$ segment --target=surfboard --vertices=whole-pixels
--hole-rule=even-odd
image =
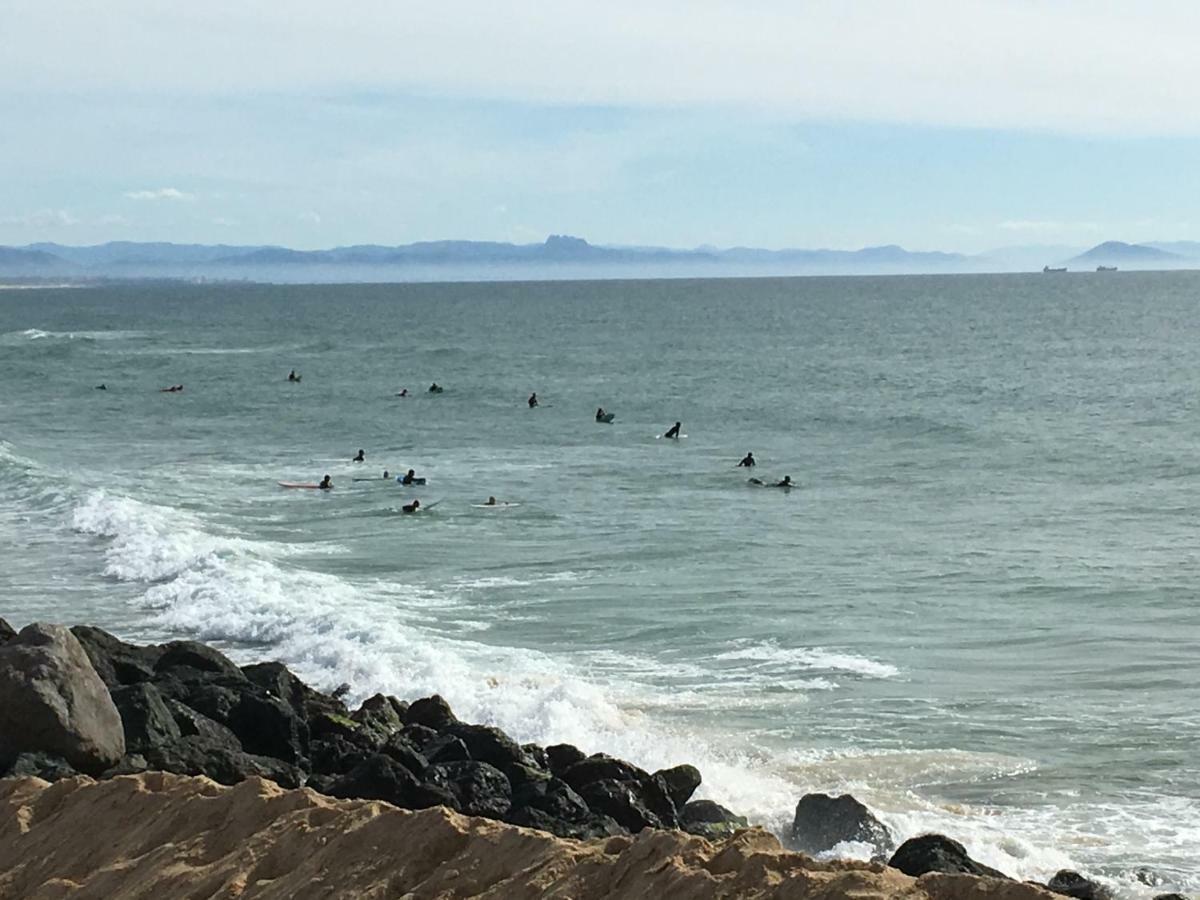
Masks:
[[[596,423],[611,424],[615,418],[615,414],[609,413],[601,417],[596,419]]]
[[[316,483],[304,483],[294,482],[278,481],[278,485],[284,488],[295,489],[321,489],[320,485]]]
[[[472,504],[472,507],[484,509],[493,509],[517,507],[521,505],[519,502],[498,502],[495,504]]]
[[[656,435],[656,439],[679,440],[688,438],[688,434],[681,434],[674,438],[667,438],[662,434]]]
[[[405,485],[403,480],[404,476],[397,476],[395,482],[404,486],[414,486],[412,485],[422,486],[426,484],[427,479],[424,477],[416,477],[407,485]]]
[[[393,480],[390,474],[387,478],[379,477],[368,478],[366,477],[356,477],[351,480],[354,482],[377,482],[386,484],[390,484]]]

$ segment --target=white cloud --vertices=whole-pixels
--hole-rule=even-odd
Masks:
[[[129,191],[124,194],[125,198],[136,200],[166,200],[190,202],[196,199],[196,194],[185,192],[172,187],[165,187],[157,189],[146,189]]]
[[[39,228],[71,227],[79,224],[80,220],[65,209],[43,209],[26,215],[15,215],[0,217],[0,225]]]
[[[299,217],[301,221],[311,225],[319,225],[323,219],[318,212],[309,210],[301,213]]]
[[[122,226],[130,224],[130,220],[125,216],[118,214],[108,214],[98,217],[97,224],[108,226]]]
[[[481,0],[445,0],[437,5],[358,0],[352,13],[324,0],[294,0],[285,7],[234,0],[148,6],[141,0],[112,0],[104,4],[72,3],[70,15],[44,0],[8,0],[0,43],[0,81],[27,91],[145,92],[219,94],[232,92],[399,91],[562,104],[767,108],[790,116],[1115,134],[1200,134],[1200,57],[1193,46],[1200,27],[1200,5],[1188,0],[1144,0],[1138,4],[1076,0],[806,0],[762,0],[741,4],[718,0],[564,0],[558,3],[495,4]]]

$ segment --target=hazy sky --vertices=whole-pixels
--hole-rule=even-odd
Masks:
[[[190,4],[141,0],[0,0],[0,243],[91,243],[114,239],[284,244],[303,248],[458,237],[528,242],[562,231],[600,243],[846,247],[895,242],[916,249],[980,250],[1011,244],[1200,238],[1200,4],[1193,2],[1077,0],[621,1],[552,3],[208,0]]]

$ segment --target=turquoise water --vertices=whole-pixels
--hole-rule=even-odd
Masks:
[[[1,531],[9,548],[0,584],[4,617],[98,623],[132,639],[186,636],[220,642],[241,658],[281,657],[322,686],[349,680],[357,694],[441,692],[464,717],[495,722],[525,740],[568,741],[654,766],[691,760],[706,774],[705,794],[780,829],[805,790],[852,790],[904,837],[932,827],[962,840],[979,860],[1027,878],[1075,866],[1135,892],[1141,867],[1180,889],[1200,891],[1200,684],[1197,517],[1200,494],[1200,274],[1115,274],[380,286],[157,285],[0,292]],[[735,463],[750,450],[765,481],[791,475],[795,491],[752,487]],[[386,468],[428,476],[425,488],[352,481]],[[329,472],[334,492],[284,491],[277,480],[315,481]],[[417,517],[397,514],[412,497],[439,506]],[[612,426],[592,421],[598,405],[617,414]],[[657,439],[677,419],[687,439]],[[490,494],[513,506],[477,509]]]

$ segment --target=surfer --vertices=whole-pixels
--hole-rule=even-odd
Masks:
[[[383,472],[382,477],[384,480],[388,480],[390,478],[390,474],[388,470],[385,469]]]
[[[678,439],[679,437],[681,426],[681,422],[677,421],[663,436],[664,438],[673,439]]]
[[[538,406],[538,400],[536,392],[533,392],[530,396],[527,402],[530,409],[534,408]]]
[[[403,398],[409,395],[406,387],[396,394],[397,397],[401,397]]]
[[[443,388],[435,382],[430,385],[429,392],[434,393],[438,393],[442,392]]]
[[[752,452],[748,452],[744,458],[737,464],[737,467],[754,467],[756,463]]]
[[[402,476],[400,483],[404,485],[411,485],[416,481],[415,471],[410,468],[404,476]]]
[[[102,384],[96,386],[95,389],[98,390],[107,390],[106,384],[102,383]]]
[[[170,392],[168,393],[182,392],[185,387],[181,384],[175,385],[160,390],[160,392]]]
[[[496,497],[492,496],[489,496],[487,501],[485,505],[489,506],[493,506],[497,505]]]
[[[417,498],[410,503],[402,506],[402,513],[411,514],[417,512],[420,507],[420,502]]]
[[[603,408],[599,407],[596,413],[595,418],[597,422],[602,422],[605,416],[605,412]]]
[[[318,486],[319,489],[326,490],[332,489],[333,486],[330,474],[326,474],[321,481]]]
[[[360,449],[357,454],[352,460],[353,462],[360,463],[365,462],[365,451],[362,449]]]
[[[782,480],[776,483],[776,487],[786,488],[790,488],[794,486],[789,476],[785,476]]]
[[[294,369],[289,373],[288,380],[289,382],[296,383],[301,381],[301,376],[298,376]]]

